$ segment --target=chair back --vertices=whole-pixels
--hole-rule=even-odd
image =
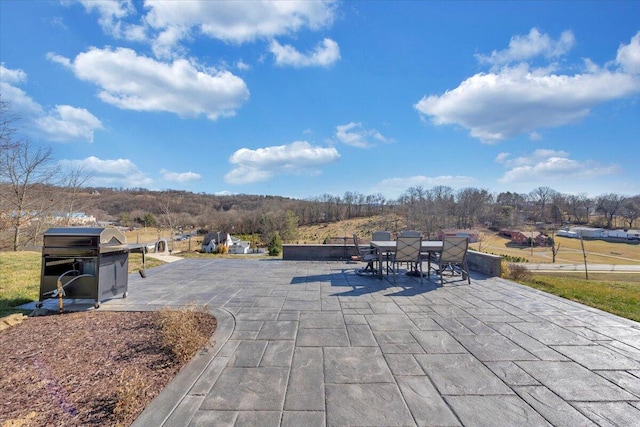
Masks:
[[[400,236],[403,237],[421,237],[421,233],[420,231],[412,230],[403,230],[405,231],[401,231]]]
[[[468,237],[455,237],[451,236],[449,237],[444,237],[443,242],[443,248],[442,252],[440,256],[440,261],[443,263],[463,263],[465,259],[467,253],[468,247]]]
[[[372,239],[370,240],[377,241],[391,241],[391,232],[387,231],[374,231],[372,234]]]
[[[396,262],[420,262],[421,244],[421,237],[415,237],[399,236],[396,241],[396,250],[394,258]]]
[[[360,247],[359,242],[358,236],[354,233],[353,235],[354,245],[358,256],[362,257],[363,255],[363,254]]]

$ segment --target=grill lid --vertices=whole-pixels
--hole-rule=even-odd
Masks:
[[[64,228],[51,228],[44,233],[44,246],[64,246],[69,247],[86,246],[98,246],[102,249],[113,248],[122,246],[126,246],[126,238],[122,232],[115,228],[106,228],[96,227],[92,228],[78,227],[66,227]]]

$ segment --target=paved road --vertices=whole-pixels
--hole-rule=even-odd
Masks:
[[[543,272],[574,271],[579,271],[584,272],[585,268],[584,264],[539,263],[522,263],[523,266],[530,270]],[[589,272],[604,272],[627,273],[640,273],[640,265],[624,265],[602,264],[588,264],[587,267]]]
[[[472,274],[472,283],[456,282],[440,286],[434,277],[420,286],[419,279],[401,276],[397,282],[354,275],[356,265],[337,262],[299,262],[274,260],[188,259],[148,270],[146,279],[131,274],[128,299],[117,298],[103,303],[99,310],[152,310],[195,303],[206,304],[219,319],[215,347],[196,356],[138,418],[133,426],[431,426],[604,425],[633,426],[640,420],[640,324],[498,278]]]

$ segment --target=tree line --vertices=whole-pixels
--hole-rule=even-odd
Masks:
[[[110,221],[126,227],[159,225],[176,232],[180,230],[220,231],[255,236],[265,245],[276,236],[286,242],[295,241],[297,226],[333,222],[355,218],[391,215],[399,216],[408,228],[421,230],[426,236],[434,237],[440,230],[451,228],[469,228],[481,225],[495,228],[522,227],[529,223],[588,224],[610,228],[615,227],[632,228],[636,225],[640,204],[640,195],[628,197],[613,193],[590,198],[583,194],[564,194],[547,187],[539,187],[525,194],[506,192],[495,194],[484,189],[466,188],[458,190],[445,186],[436,186],[430,189],[410,187],[396,200],[388,200],[381,194],[368,195],[349,191],[342,196],[326,194],[305,200],[273,196],[239,194],[222,196],[173,190],[153,191],[142,188],[93,188],[85,185],[90,177],[81,170],[62,172],[53,160],[51,149],[33,143],[19,134],[16,117],[12,115],[8,104],[0,101],[0,250],[17,250],[41,243],[42,234],[49,226],[72,226],[75,213],[83,212],[101,221]]]

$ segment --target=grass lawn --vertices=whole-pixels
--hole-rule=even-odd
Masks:
[[[39,297],[41,266],[41,261],[42,257],[41,252],[23,251],[19,252],[0,252],[0,317],[20,311],[13,308],[14,307],[28,302],[37,301]],[[142,259],[141,254],[130,254],[129,259],[129,272],[136,272],[142,267]],[[165,262],[147,257],[145,261],[145,265],[146,269],[163,264]]]
[[[532,279],[521,281],[522,284],[590,306],[623,317],[640,322],[640,275],[634,274],[589,274],[590,280],[586,280],[583,273],[579,274],[564,273],[551,275],[539,274],[532,275]]]
[[[640,243],[616,243],[599,240],[583,240],[588,263],[593,264],[636,265],[640,265]],[[547,247],[534,247],[534,248],[510,245],[510,240],[502,236],[486,233],[482,238],[482,242],[470,244],[470,249],[501,255],[507,255],[524,258],[531,263],[552,263],[551,249]],[[556,263],[581,264],[584,260],[580,240],[555,236],[556,241],[560,246],[556,259]]]

